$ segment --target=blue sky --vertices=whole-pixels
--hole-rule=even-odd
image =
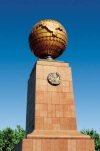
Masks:
[[[33,25],[40,20],[45,19],[52,19],[57,20],[63,24],[67,31],[68,35],[68,46],[65,52],[56,60],[62,60],[69,63],[72,68],[73,80],[75,100],[77,119],[78,130],[86,128],[93,128],[100,132],[100,0],[57,0],[49,0],[51,1],[43,0],[39,0],[35,1],[31,0],[0,0],[0,129],[8,127],[15,128],[18,123],[25,129],[26,108],[27,94],[27,81],[32,68],[34,64],[37,59],[31,52],[28,45],[28,39],[29,33]]]

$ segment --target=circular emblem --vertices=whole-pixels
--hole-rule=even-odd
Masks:
[[[48,82],[52,85],[59,85],[61,81],[61,77],[59,73],[55,72],[51,73],[50,73],[47,78]]]

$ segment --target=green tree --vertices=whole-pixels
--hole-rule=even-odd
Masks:
[[[85,129],[80,132],[83,134],[88,135],[92,138],[90,139],[94,139],[95,146],[95,150],[98,151],[100,151],[100,134],[97,133],[96,130],[90,129]]]
[[[26,133],[24,129],[19,126],[21,125],[17,125],[17,128],[14,130],[10,128],[7,128],[1,131],[0,129],[0,151],[11,151],[14,147],[14,146],[20,142],[24,137],[25,139]]]

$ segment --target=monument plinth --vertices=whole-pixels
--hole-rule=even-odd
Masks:
[[[28,84],[27,105],[26,126],[27,138],[22,140],[16,147],[13,151],[94,151],[94,141],[88,136],[84,135],[77,131],[76,116],[75,111],[74,98],[71,68],[68,63],[52,60],[61,54],[64,50],[67,42],[67,37],[65,29],[58,22],[50,20],[44,20],[46,21],[41,21],[33,27],[29,37],[30,46],[35,55],[43,59],[38,60],[34,66],[29,79]]]

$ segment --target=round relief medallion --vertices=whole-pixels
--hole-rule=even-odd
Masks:
[[[55,72],[51,73],[50,73],[47,78],[48,82],[52,85],[59,85],[61,81],[61,77],[59,73]]]

